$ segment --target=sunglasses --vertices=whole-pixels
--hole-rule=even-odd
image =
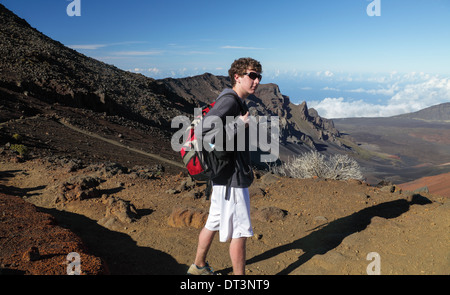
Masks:
[[[247,75],[250,79],[255,80],[257,78],[258,78],[260,82],[262,78],[262,75],[255,72],[249,72],[251,73],[246,73],[243,75]]]

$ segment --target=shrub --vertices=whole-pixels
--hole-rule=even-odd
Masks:
[[[279,167],[273,169],[275,173],[286,176],[290,176],[296,178],[310,178],[315,177],[339,180],[356,179],[362,179],[363,177],[359,164],[347,155],[338,154],[329,156],[328,158],[316,151],[311,152],[302,154],[302,155],[289,160]]]
[[[330,157],[327,167],[328,178],[340,180],[357,179],[363,179],[363,175],[360,168],[359,164],[353,159],[347,155],[337,154]]]
[[[21,144],[13,144],[10,146],[10,150],[12,150],[18,153],[19,153],[20,156],[24,156],[28,155],[28,149],[25,145]]]
[[[12,135],[12,137],[16,142],[20,142],[22,139],[22,138],[19,134],[16,134]]]

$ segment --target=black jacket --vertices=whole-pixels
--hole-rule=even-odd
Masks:
[[[207,142],[206,145],[210,142],[215,145],[216,150],[220,146],[225,150],[234,154],[234,171],[231,176],[227,175],[213,179],[213,184],[226,185],[237,188],[246,188],[250,186],[253,181],[254,175],[251,166],[249,143],[249,128],[245,128],[244,122],[238,118],[249,110],[247,106],[234,90],[230,89],[225,89],[218,97],[214,106],[206,115],[203,119],[201,134],[204,139],[203,143]],[[223,129],[215,127],[211,122],[220,117]],[[223,136],[222,143],[218,140],[219,136]],[[198,135],[200,131],[196,129]]]

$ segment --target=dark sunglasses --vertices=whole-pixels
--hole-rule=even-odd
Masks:
[[[257,78],[258,78],[260,82],[262,78],[262,75],[255,72],[251,72],[249,73],[243,74],[249,76],[250,79],[255,80]]]

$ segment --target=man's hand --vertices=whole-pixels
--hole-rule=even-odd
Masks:
[[[247,112],[245,115],[241,115],[239,118],[245,123],[245,127],[248,127],[249,125],[249,112],[247,111]]]

